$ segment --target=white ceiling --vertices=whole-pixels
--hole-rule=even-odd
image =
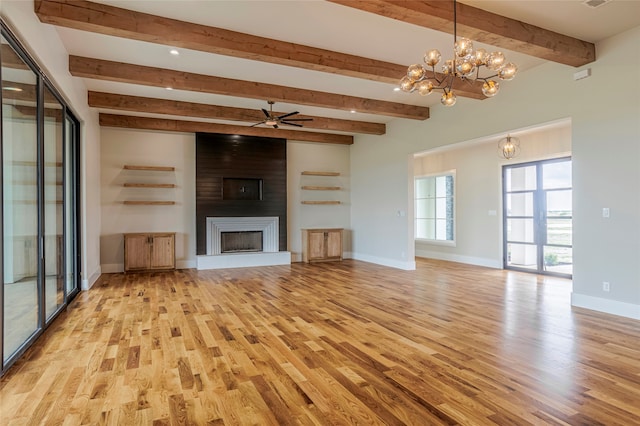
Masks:
[[[127,0],[101,0],[97,2],[132,10],[345,53],[406,65],[420,61],[425,50],[438,47],[444,53],[451,49],[452,35],[431,30],[328,2],[292,0],[288,1],[256,0],[213,1],[175,0],[153,1]],[[168,54],[171,47],[58,27],[57,31],[70,54],[237,79],[241,79],[409,104],[441,108],[437,94],[427,97],[393,91],[394,85],[325,73],[183,49],[178,57]],[[466,0],[467,4],[587,41],[595,42],[640,25],[640,1],[614,0],[595,9],[585,6],[581,0],[553,1],[530,1],[522,0],[500,1]],[[256,109],[267,107],[266,100],[259,100],[174,90],[88,79],[84,79],[88,90]],[[277,111],[299,110],[302,114],[385,123],[392,121],[392,117],[354,113],[322,108],[279,103],[273,109]],[[543,60],[512,52],[505,51],[508,60],[519,65],[519,78],[526,78],[526,70],[541,64]],[[509,89],[506,81],[502,90]]]

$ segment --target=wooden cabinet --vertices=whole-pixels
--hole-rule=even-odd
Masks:
[[[334,228],[330,229],[302,229],[302,248],[303,262],[337,261],[342,260],[343,251],[342,249],[343,245],[342,241],[343,233],[343,228]]]
[[[175,269],[175,233],[128,233],[124,235],[124,266],[125,272],[133,271]]]

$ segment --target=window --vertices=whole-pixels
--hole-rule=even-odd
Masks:
[[[415,182],[415,238],[419,239],[437,241],[454,241],[454,182],[455,172],[449,172],[444,174],[422,177],[416,177]]]

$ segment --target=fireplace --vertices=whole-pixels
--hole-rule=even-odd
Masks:
[[[197,266],[198,270],[211,269],[283,265],[289,265],[291,261],[291,253],[287,251],[279,251],[279,217],[275,216],[267,217],[206,217],[206,255],[197,255]]]
[[[221,253],[255,252],[262,252],[262,231],[234,231],[232,232],[221,232]]]

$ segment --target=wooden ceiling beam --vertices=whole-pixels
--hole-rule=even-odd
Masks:
[[[128,111],[162,114],[248,122],[259,122],[265,119],[264,115],[260,110],[229,107],[221,106],[144,97],[89,91],[88,96],[89,107]],[[386,124],[369,122],[336,119],[331,118],[301,115],[297,115],[291,118],[310,118],[314,120],[302,123],[305,129],[315,129],[379,135],[385,134]],[[286,114],[283,112],[273,112],[276,116]]]
[[[177,47],[301,68],[397,85],[399,81],[406,73],[407,65],[396,64],[328,50],[207,26],[129,10],[82,0],[36,0],[34,4],[35,12],[42,22],[75,29]],[[480,84],[472,85],[466,84],[458,87],[456,93],[461,96],[484,100]]]
[[[157,87],[170,87],[174,89],[248,98],[286,102],[290,103],[335,109],[390,116],[395,117],[422,120],[429,118],[429,108],[425,107],[323,92],[242,80],[231,79],[185,72],[75,56],[69,56],[69,70],[73,76]]]
[[[595,61],[596,57],[594,44],[509,18],[458,2],[457,7],[457,34],[475,41],[563,64],[578,67]],[[453,32],[453,3],[435,0],[327,0],[332,2],[427,28],[445,32]]]
[[[99,113],[99,122],[101,126],[150,130],[192,133],[202,132],[266,137],[309,142],[349,145],[353,143],[353,136],[347,135],[281,129],[265,128],[231,125],[203,122],[175,120],[123,115],[118,115]]]

